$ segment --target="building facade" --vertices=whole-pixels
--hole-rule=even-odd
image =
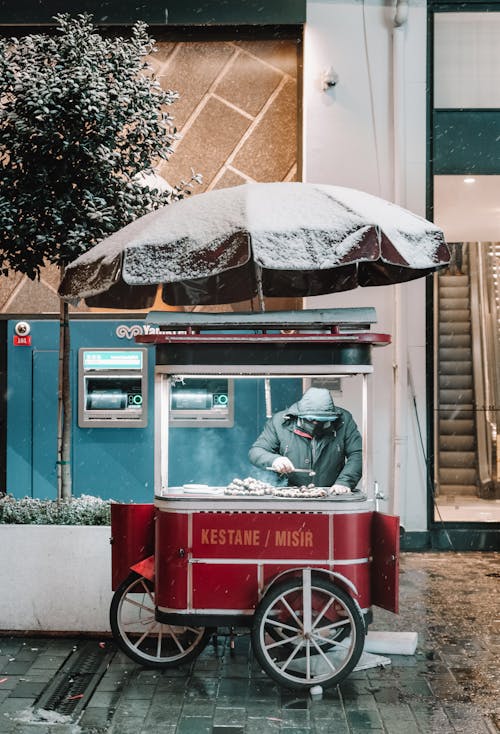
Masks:
[[[498,201],[500,166],[498,147],[500,120],[500,68],[495,49],[500,37],[500,3],[447,3],[317,0],[272,1],[263,5],[251,0],[224,5],[214,2],[169,4],[168,13],[158,4],[95,3],[97,23],[125,25],[139,18],[149,23],[160,49],[153,63],[161,82],[179,91],[182,99],[172,110],[181,135],[175,155],[160,173],[173,183],[193,167],[205,177],[201,190],[237,185],[246,181],[297,180],[350,186],[389,199],[443,226],[448,242],[469,244],[456,250],[463,257],[453,283],[434,277],[402,285],[364,289],[305,300],[304,307],[375,306],[380,331],[393,334],[392,346],[375,354],[373,475],[383,496],[382,507],[401,516],[403,547],[498,548],[499,509],[496,452],[498,409],[498,351],[484,349],[471,358],[475,341],[498,342],[498,328],[477,315],[496,308],[494,278],[500,234]],[[1,307],[6,321],[41,310],[48,314],[57,310],[54,274],[49,271],[35,284],[10,276],[0,282]],[[5,33],[50,25],[52,14],[61,10],[55,2],[0,11]],[[462,312],[462,326],[449,322],[449,315]],[[471,362],[464,374],[454,374],[456,364]],[[462,435],[458,429],[473,422],[472,435]],[[485,292],[489,292],[489,305],[477,306]],[[7,327],[3,330],[6,348],[11,349]],[[480,294],[472,283],[488,282]],[[98,314],[88,313],[89,330]],[[487,357],[491,363],[480,380]],[[113,314],[117,321],[129,315]]]

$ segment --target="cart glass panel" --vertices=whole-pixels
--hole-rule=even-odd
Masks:
[[[368,391],[369,374],[266,376],[209,374],[205,375],[180,374],[159,374],[157,378],[158,402],[157,461],[156,494],[161,495],[176,493],[221,493],[238,496],[242,493],[265,497],[269,487],[292,490],[333,486],[337,477],[353,490],[368,494],[370,483],[369,468]],[[318,406],[319,414],[299,415],[297,404],[309,388],[320,389],[322,398],[329,395],[334,405],[334,420],[326,420]],[[273,458],[283,456],[291,459],[295,472],[282,473],[272,468]],[[359,472],[344,471],[348,462],[359,465]],[[287,493],[274,492],[273,496],[287,496]],[[248,454],[255,441],[257,449]]]

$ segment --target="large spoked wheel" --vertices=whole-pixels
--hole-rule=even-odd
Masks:
[[[297,689],[307,689],[315,685],[329,686],[337,684],[346,678],[355,667],[363,651],[365,634],[365,624],[360,608],[350,595],[325,578],[314,575],[309,569],[304,569],[301,576],[278,583],[265,594],[256,611],[252,631],[252,645],[256,658],[266,673],[282,686]]]
[[[114,593],[110,608],[110,623],[114,638],[121,649],[133,660],[147,667],[158,668],[174,667],[190,661],[199,655],[208,642],[212,630],[203,627],[185,626],[176,626],[158,622],[155,618],[155,602],[153,586],[150,581],[133,572]]]

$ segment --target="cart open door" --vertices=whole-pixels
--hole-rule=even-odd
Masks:
[[[377,511],[373,513],[371,534],[372,550],[371,583],[371,595],[373,604],[394,613],[398,613],[399,605],[398,599],[399,595],[399,517],[384,514]]]

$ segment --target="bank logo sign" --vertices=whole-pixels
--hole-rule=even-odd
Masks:
[[[115,333],[117,337],[120,338],[131,340],[140,335],[146,334],[155,334],[160,333],[159,327],[146,324],[142,325],[138,324],[129,325],[121,324],[117,326]]]

